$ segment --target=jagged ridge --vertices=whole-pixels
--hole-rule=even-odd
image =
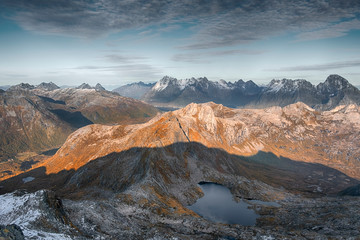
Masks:
[[[302,79],[296,80],[287,79],[277,80],[272,80],[266,87],[259,87],[254,82],[250,81],[245,82],[241,80],[234,83],[228,82],[221,80],[217,82],[210,81],[206,78],[178,79],[166,76],[159,81],[144,95],[143,100],[158,106],[175,107],[183,107],[191,102],[200,103],[211,101],[230,107],[244,107],[261,108],[273,106],[285,106],[300,101],[318,110],[329,110],[337,106],[347,104],[360,104],[360,91],[345,79],[338,75],[330,75],[323,84],[322,82],[316,86],[307,81]]]

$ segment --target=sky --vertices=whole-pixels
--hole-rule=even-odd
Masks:
[[[305,79],[315,84],[324,81],[329,74],[339,74],[355,85],[360,85],[360,0],[354,0],[181,0],[44,0],[0,0],[0,85],[12,85],[24,82],[35,84],[52,81],[58,85],[79,85],[84,82],[94,85],[98,82],[109,88],[139,81],[154,82],[166,75],[178,78],[205,77],[214,81],[222,79],[227,81],[252,80],[259,84],[265,84],[276,78]]]

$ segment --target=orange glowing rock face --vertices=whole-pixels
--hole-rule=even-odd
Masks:
[[[120,152],[137,147],[143,147],[150,148],[167,146],[179,142],[198,142],[207,147],[222,149],[231,154],[246,156],[251,156],[260,151],[269,152],[298,161],[320,163],[335,168],[355,178],[360,178],[360,169],[356,167],[360,156],[359,140],[360,124],[360,111],[359,107],[352,105],[345,107],[340,107],[331,111],[318,112],[301,103],[294,104],[283,108],[275,107],[264,109],[232,109],[212,103],[191,104],[184,108],[173,112],[165,113],[143,124],[110,126],[98,125],[89,125],[78,130],[69,136],[65,143],[54,156],[35,167],[45,166],[47,174],[56,173],[62,170],[77,169],[91,161],[115,152]]]

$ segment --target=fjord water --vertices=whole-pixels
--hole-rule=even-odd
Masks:
[[[256,224],[256,219],[258,216],[253,209],[248,208],[249,204],[241,200],[240,202],[235,202],[231,193],[229,189],[219,184],[211,183],[203,183],[199,185],[204,193],[204,195],[202,198],[198,199],[196,203],[187,207],[192,210],[204,218],[211,221],[220,223],[235,224],[240,224],[246,226],[252,226]]]

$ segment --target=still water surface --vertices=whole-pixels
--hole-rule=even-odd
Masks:
[[[204,193],[204,195],[202,198],[198,199],[196,203],[187,207],[206,219],[215,222],[231,224],[240,224],[246,226],[252,226],[256,224],[256,219],[259,215],[253,210],[248,208],[249,204],[241,200],[240,202],[235,202],[231,193],[229,189],[221,185],[213,183],[203,183],[199,185]]]

